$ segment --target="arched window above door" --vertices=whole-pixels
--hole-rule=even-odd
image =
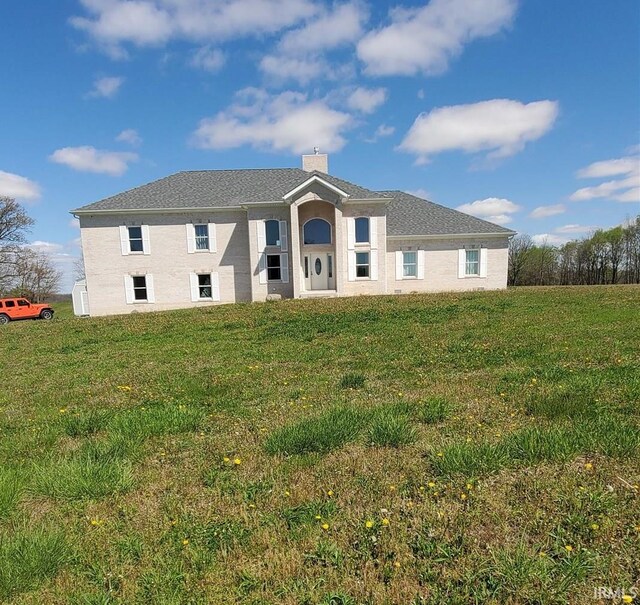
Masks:
[[[330,223],[323,219],[319,218],[315,218],[305,222],[303,229],[303,241],[305,245],[314,245],[331,244],[331,227]]]

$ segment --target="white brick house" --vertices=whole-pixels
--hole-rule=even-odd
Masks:
[[[262,301],[270,297],[292,297],[450,291],[506,288],[509,239],[515,232],[399,191],[375,192],[327,174],[326,155],[303,156],[303,169],[273,169],[182,172],[72,211],[80,223],[90,315],[104,315],[243,301]]]

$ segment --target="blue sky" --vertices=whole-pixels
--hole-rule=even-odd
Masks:
[[[317,145],[329,155],[331,173],[372,189],[404,189],[556,244],[585,235],[595,228],[615,226],[640,212],[640,11],[639,1],[466,0],[325,2],[305,0],[24,0],[0,3],[0,79],[4,84],[0,100],[0,194],[17,198],[37,222],[30,236],[33,247],[46,251],[65,272],[64,290],[70,290],[73,258],[79,256],[78,231],[68,210],[181,170],[300,166],[300,155]]]

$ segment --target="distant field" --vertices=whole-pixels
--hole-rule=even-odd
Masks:
[[[464,294],[287,301],[97,319],[73,319],[68,303],[59,306],[55,321],[12,323],[0,329],[2,384],[0,391],[0,600],[16,604],[125,605],[135,604],[376,605],[503,603],[515,604],[618,603],[640,580],[640,290],[639,286],[522,289]],[[599,586],[618,590],[618,600],[597,599]]]

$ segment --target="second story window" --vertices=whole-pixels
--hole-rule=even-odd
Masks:
[[[365,217],[359,217],[355,219],[355,243],[370,243],[370,229],[369,218]]]
[[[265,220],[266,242],[266,246],[280,246],[280,225],[278,220]]]
[[[195,240],[195,250],[209,250],[209,224],[194,224]]]
[[[144,249],[143,243],[142,226],[128,226],[129,252],[138,252],[142,253]]]

